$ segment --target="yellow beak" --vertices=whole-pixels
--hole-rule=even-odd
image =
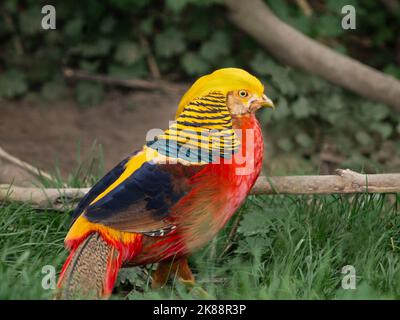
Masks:
[[[262,99],[261,106],[264,107],[268,107],[275,108],[275,106],[272,100],[269,98],[264,94],[262,95]]]

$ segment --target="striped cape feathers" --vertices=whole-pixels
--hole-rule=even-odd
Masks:
[[[231,116],[227,107],[226,96],[217,91],[213,91],[201,97],[196,98],[189,102],[179,115],[174,123],[162,134],[157,137],[152,141],[148,142],[147,146],[164,156],[180,162],[192,164],[201,164],[212,163],[221,157],[229,159],[238,151],[240,142],[233,129]]]

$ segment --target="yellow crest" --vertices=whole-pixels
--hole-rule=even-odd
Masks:
[[[225,95],[230,91],[243,89],[258,94],[260,97],[264,91],[264,87],[258,79],[243,69],[235,68],[222,68],[224,69],[219,69],[210,74],[200,77],[183,96],[179,104],[176,114],[176,118],[179,116],[187,104],[194,99],[201,97],[207,94],[211,91],[219,91]]]

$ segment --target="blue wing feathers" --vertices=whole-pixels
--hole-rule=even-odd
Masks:
[[[74,221],[84,210],[95,198],[109,187],[113,182],[117,180],[120,175],[122,174],[125,169],[125,165],[134,153],[123,160],[94,185],[90,190],[81,200],[75,209],[72,214]]]
[[[85,216],[91,221],[95,221],[108,220],[112,218],[118,219],[118,215],[131,209],[136,204],[140,204],[144,205],[144,209],[150,213],[155,220],[162,219],[168,215],[170,207],[178,201],[183,195],[183,193],[174,191],[171,174],[161,170],[157,164],[146,162],[118,186],[102,198],[90,206],[86,209]],[[136,217],[132,216],[133,221]],[[135,210],[130,211],[135,212]]]

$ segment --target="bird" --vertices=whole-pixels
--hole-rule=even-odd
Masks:
[[[96,183],[77,205],[72,214],[73,221],[65,239],[65,246],[70,252],[61,270],[57,285],[57,299],[73,299],[78,298],[101,299],[108,298],[112,293],[120,268],[157,263],[157,267],[152,276],[152,288],[159,288],[165,285],[172,275],[185,283],[195,283],[195,278],[188,264],[188,256],[214,238],[245,200],[262,169],[264,146],[262,131],[255,114],[262,107],[274,107],[272,100],[265,95],[263,85],[260,80],[245,70],[238,68],[223,68],[198,78],[180,100],[175,117],[166,130],[148,139],[141,149],[130,154]]]

